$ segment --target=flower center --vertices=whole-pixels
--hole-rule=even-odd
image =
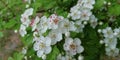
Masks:
[[[45,44],[44,43],[40,43],[40,45],[38,45],[42,48],[45,48]]]
[[[57,17],[55,20],[53,20],[55,24],[58,24],[59,19],[58,21]]]
[[[73,42],[70,46],[70,50],[71,49],[75,50],[76,48],[76,46]]]
[[[66,23],[65,22],[64,27],[68,28],[66,27],[69,27],[68,23]]]

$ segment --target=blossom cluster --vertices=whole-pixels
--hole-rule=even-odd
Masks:
[[[105,39],[101,40],[103,44],[104,42],[105,46],[106,55],[111,56],[117,56],[119,53],[119,49],[115,46],[117,46],[117,40],[120,36],[120,28],[115,28],[113,31],[111,27],[107,27],[100,32],[103,33],[104,38]]]
[[[37,25],[35,29],[35,27],[32,28],[32,31],[34,31],[33,36],[34,36],[33,43],[34,41],[34,45],[33,47],[36,52],[37,50],[37,55],[38,57],[42,57],[42,56],[47,54],[51,52],[52,48],[51,49],[51,45],[55,45],[56,44],[62,40],[63,40],[63,35],[67,36],[65,38],[65,42],[64,47],[63,45],[65,52],[66,50],[66,54],[76,55],[78,53],[82,53],[84,49],[80,44],[81,44],[81,42],[79,38],[77,38],[73,41],[72,37],[71,39],[70,36],[70,31],[75,31],[76,29],[76,25],[75,27],[74,22],[70,21],[68,21],[70,20],[61,16],[57,16],[56,14],[52,14],[51,16],[47,18],[46,16],[41,16],[43,17],[39,18],[39,22],[37,24],[35,22],[33,23],[34,26],[34,24],[35,23],[35,25]],[[47,33],[47,35],[43,35],[46,33]]]
[[[64,55],[61,55],[61,54],[57,56],[57,60],[77,60],[74,57],[75,55],[80,54],[84,51],[84,47],[82,46],[81,39],[76,37],[76,38],[69,37],[72,35],[71,32],[75,32],[80,33],[78,32],[83,32],[83,27],[84,29],[85,25],[89,23],[91,27],[95,28],[97,26],[98,22],[98,19],[93,15],[91,10],[93,9],[93,5],[95,4],[95,0],[78,0],[77,4],[70,9],[70,13],[69,13],[67,18],[60,16],[56,14],[51,14],[49,17],[45,16],[40,17],[36,16],[36,17],[31,19],[29,18],[33,13],[33,8],[29,8],[21,15],[21,19],[22,25],[21,23],[20,29],[19,31],[21,36],[24,37],[27,33],[26,29],[27,27],[31,27],[32,28],[33,36],[33,48],[36,53],[37,56],[43,58],[41,59],[46,59],[46,55],[50,53],[52,50],[52,46],[62,42],[63,42]],[[119,38],[120,40],[120,28],[117,28],[113,30],[112,29],[111,27],[107,27],[107,28],[102,30],[101,33],[103,33],[104,39],[102,40],[105,45],[106,48],[105,49],[107,55],[110,56],[114,56],[118,55],[119,51],[120,50],[116,47],[117,43],[117,39]],[[78,60],[83,60],[83,57],[78,57]],[[98,24],[102,25],[102,23],[100,23]]]
[[[46,55],[47,54],[49,54],[52,50],[52,49],[51,45],[55,45],[56,43],[61,41],[62,39],[63,41],[63,35],[65,35],[65,42],[63,46],[63,47],[66,52],[66,54],[70,54],[72,56],[77,54],[78,53],[82,53],[84,49],[81,45],[81,42],[79,38],[75,38],[74,41],[70,36],[70,31],[76,31],[76,29],[75,22],[71,21],[67,18],[62,17],[64,16],[59,16],[55,14],[53,14],[49,17],[47,18],[46,16],[42,16],[40,19],[37,15],[35,18],[36,19],[31,19],[30,21],[29,16],[32,15],[33,11],[33,10],[34,9],[30,8],[28,9],[27,9],[21,17],[21,21],[22,23],[19,31],[22,37],[23,37],[27,34],[26,29],[29,25],[32,29],[34,38],[33,39],[33,44],[34,42],[33,48],[36,52],[37,50],[37,55],[38,57],[42,57]],[[28,15],[25,13],[29,13]],[[43,59],[45,59],[44,57]],[[48,35],[45,35],[46,34]]]
[[[21,23],[20,30],[19,31],[21,36],[23,37],[27,34],[26,29],[29,25],[30,23],[29,15],[30,17],[33,13],[33,8],[30,8],[26,10],[25,11],[21,16],[21,20],[20,18],[22,25]]]
[[[95,0],[78,0],[77,4],[70,9],[70,13],[69,13],[68,17],[71,17],[71,19],[76,21],[76,23],[74,24],[78,25],[77,30],[75,31],[80,32],[84,31],[83,30],[83,29],[87,23],[91,23],[90,24],[94,29],[96,27],[98,23],[97,22],[97,18],[92,14],[91,10],[93,9],[93,5],[95,4]]]

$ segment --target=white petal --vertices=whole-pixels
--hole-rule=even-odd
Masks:
[[[38,57],[42,57],[42,56],[44,52],[43,50],[39,50],[38,49],[37,54]]]
[[[45,49],[45,54],[47,54],[51,52],[52,48],[49,46],[48,45]]]
[[[45,41],[46,46],[50,46],[51,44],[51,40],[48,36],[47,38],[46,36]]]
[[[77,49],[77,53],[80,53],[84,51],[84,48],[82,46],[78,46]]]
[[[80,45],[81,43],[81,42],[79,38],[75,38],[74,41],[74,42],[76,45]]]
[[[23,13],[29,16],[33,14],[33,8],[30,8],[28,9]]]
[[[33,47],[33,48],[35,51],[39,50],[39,44],[37,43],[35,43]]]

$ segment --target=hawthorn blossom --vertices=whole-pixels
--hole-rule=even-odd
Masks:
[[[109,37],[110,38],[114,37],[114,35],[111,27],[107,27],[107,28],[102,30],[102,32],[104,36],[105,37]]]
[[[22,24],[21,25],[19,31],[20,35],[23,37],[27,34],[26,30],[26,26]]]
[[[84,29],[85,25],[81,23],[83,22],[79,20],[75,22],[75,24],[77,28],[75,32],[83,32],[83,27]]]
[[[106,55],[115,57],[115,56],[119,55],[119,49],[117,48],[113,49],[107,48],[104,50],[106,51]]]
[[[49,29],[57,29],[58,28],[58,24],[61,20],[65,19],[61,16],[57,16],[56,14],[52,14],[48,19],[50,21],[50,25]]]
[[[58,30],[63,33],[65,33],[71,31],[75,31],[76,29],[75,24],[74,26],[74,22],[67,20],[69,19],[66,19],[62,20],[59,24],[59,29]]]
[[[66,38],[65,41],[64,46],[63,44],[64,49],[68,54],[72,55],[76,55],[78,53],[82,53],[84,50],[83,46],[80,45],[81,43],[80,39],[76,38],[74,40],[71,38]]]
[[[32,31],[34,31],[37,27],[37,25],[40,20],[38,16],[36,16],[35,20],[33,19],[30,24],[31,27],[32,25]]]
[[[50,44],[51,46],[51,39],[49,37],[45,37],[41,36],[38,38],[40,39],[35,42],[33,47],[36,52],[37,50],[37,56],[40,57],[41,57],[45,54],[49,54],[51,51],[52,50]]]
[[[117,37],[119,33],[120,29],[119,31],[119,28],[114,29],[114,32],[111,27],[108,27],[102,30],[102,32],[104,37],[103,42],[105,43],[105,47],[106,55],[111,56],[117,56],[119,54],[119,50],[120,49],[116,48],[117,44],[117,38],[119,37]]]
[[[81,11],[82,15],[81,13],[81,20],[89,20],[91,15],[92,15],[92,12],[89,10],[85,9]]]
[[[94,15],[93,15],[91,16],[90,17],[90,24],[94,29],[96,27],[98,23],[97,22],[97,17],[96,19]]]
[[[40,18],[40,23],[38,23],[37,28],[37,30],[41,33],[45,33],[49,27],[50,25],[50,23],[46,16],[44,16]]]
[[[33,13],[33,8],[30,8],[26,10],[25,11],[21,16],[21,20],[22,24],[23,24],[28,27],[30,23],[29,15],[30,17]]]
[[[70,12],[69,16],[71,16],[73,20],[75,20],[80,19],[81,15],[81,11],[77,10],[79,9],[79,6],[77,5],[73,7],[70,9],[71,14]]]
[[[62,33],[61,33],[56,30],[51,30],[53,31],[50,31],[48,35],[51,39],[51,44],[53,45],[62,40]]]
[[[93,9],[93,4],[95,4],[95,0],[83,0],[83,4],[84,2],[83,6],[90,9]]]

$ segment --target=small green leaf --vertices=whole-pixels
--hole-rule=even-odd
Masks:
[[[14,56],[14,60],[23,60],[24,55],[21,53],[16,53],[18,52],[14,53],[13,58]]]
[[[11,57],[9,57],[8,60],[15,60]]]

